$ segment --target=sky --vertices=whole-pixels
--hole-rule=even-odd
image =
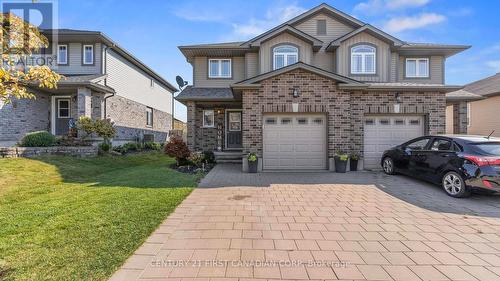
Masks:
[[[176,46],[184,45],[247,40],[301,13],[322,3],[321,1],[298,0],[294,1],[249,0],[243,1],[230,0],[200,1],[144,0],[140,1],[124,0],[58,0],[58,22],[60,28],[69,28],[102,31],[123,47],[140,59],[174,85],[176,75],[180,75],[192,84],[192,68]],[[448,59],[446,65],[446,84],[462,85],[500,72],[500,20],[498,14],[500,7],[500,0],[356,0],[333,0],[324,2],[363,21],[371,24],[405,41],[416,42],[473,45],[471,49]],[[176,118],[186,121],[186,108],[180,104],[176,104]]]

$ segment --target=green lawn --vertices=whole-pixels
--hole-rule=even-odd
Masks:
[[[167,167],[175,161],[159,153],[146,153],[134,155],[115,157],[110,156],[86,159],[79,159],[67,157],[48,157],[33,159],[0,159],[0,280],[105,280],[120,266],[192,190],[197,180],[196,176],[179,173]]]

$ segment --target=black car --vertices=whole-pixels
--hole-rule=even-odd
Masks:
[[[429,181],[441,185],[448,195],[455,197],[468,197],[472,191],[478,189],[494,192],[500,192],[500,138],[478,136],[446,135],[444,136],[425,136],[414,139],[384,152],[380,162],[385,173],[391,175],[399,173]]]

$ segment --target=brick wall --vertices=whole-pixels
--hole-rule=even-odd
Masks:
[[[140,140],[144,134],[154,134],[156,142],[163,142],[166,140],[168,133],[172,126],[172,118],[171,114],[155,109],[153,109],[153,126],[149,128],[146,124],[146,110],[147,106],[117,95],[107,99],[107,107],[106,111],[107,117],[112,119],[117,130],[117,135],[113,141],[123,142],[130,141],[134,141],[139,138]]]
[[[244,153],[255,152],[262,157],[262,121],[264,113],[279,112],[292,112],[292,103],[299,103],[299,112],[310,112],[325,113],[328,118],[328,156],[332,158],[337,150],[356,152],[363,152],[363,140],[364,118],[365,114],[387,114],[394,113],[394,104],[396,100],[394,92],[370,92],[366,93],[358,92],[350,93],[338,89],[334,81],[303,70],[296,70],[262,81],[260,89],[243,91],[242,101],[243,111],[243,141]],[[445,93],[402,92],[400,95],[401,101],[400,107],[401,113],[425,115],[427,118],[428,134],[445,133]],[[292,93],[294,88],[299,89],[300,97],[293,98]]]

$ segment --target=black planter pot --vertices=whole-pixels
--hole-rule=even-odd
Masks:
[[[335,171],[338,173],[346,173],[347,161],[348,160],[344,161],[339,158],[341,157],[335,157]]]
[[[252,161],[254,162],[248,161],[248,172],[251,173],[257,173],[258,169],[258,161]]]
[[[350,159],[350,171],[357,171],[358,164],[358,160],[356,160]]]

